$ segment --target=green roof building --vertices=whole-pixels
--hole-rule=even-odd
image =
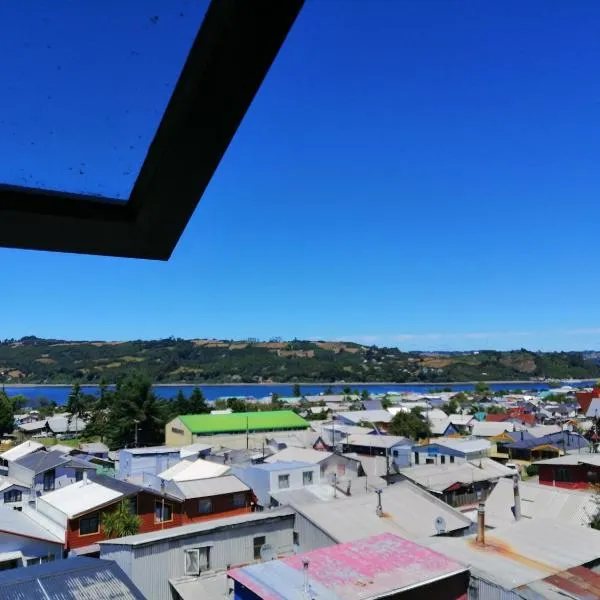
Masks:
[[[212,414],[180,415],[167,423],[165,439],[167,445],[176,446],[194,443],[199,438],[210,436],[267,433],[271,432],[304,430],[309,428],[309,423],[291,410],[283,410],[279,411],[265,411],[223,414]]]

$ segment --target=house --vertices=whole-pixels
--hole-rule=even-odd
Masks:
[[[78,449],[74,450],[76,454],[83,454],[94,457],[104,459],[108,459],[109,448],[104,444],[100,442],[96,442],[92,443],[80,443]]]
[[[360,425],[363,423],[373,426],[380,424],[389,424],[393,417],[387,410],[380,409],[382,410],[373,410],[351,411],[338,413],[335,418],[337,423],[349,425]]]
[[[600,532],[590,528],[575,526],[548,519],[522,519],[519,523],[515,523],[484,532],[484,536],[456,538],[433,538],[422,540],[422,544],[459,562],[470,566],[469,598],[490,598],[508,600],[550,598],[590,598],[596,595],[572,596],[572,589],[566,588],[567,594],[548,595],[535,593],[535,587],[550,576],[570,569],[596,565],[600,551]],[[486,515],[485,511],[480,515],[483,522]]]
[[[28,566],[48,561],[59,560],[63,558],[63,540],[59,537],[22,512],[0,509],[0,571],[23,566]],[[0,597],[4,598],[0,586]]]
[[[252,513],[211,522],[194,524],[167,530],[129,536],[100,543],[100,555],[102,559],[114,560],[124,572],[137,585],[147,600],[161,600],[174,597],[179,598],[178,591],[191,583],[202,582],[205,575],[261,560],[261,551],[268,550],[269,556],[282,557],[290,555],[294,552],[295,542],[294,528],[295,514],[289,507],[269,511]]]
[[[29,487],[11,479],[11,478],[2,476],[0,479],[0,509],[5,508],[13,508],[17,510],[21,509],[23,502],[28,502],[31,492],[30,487]]]
[[[370,399],[361,401],[362,410],[385,410],[380,399]]]
[[[595,408],[597,408],[597,405],[590,410],[592,402],[595,400],[600,399],[600,388],[596,387],[590,390],[584,390],[576,392],[575,395],[577,401],[583,414],[587,416],[595,417],[596,413]],[[600,414],[600,411],[597,412]]]
[[[383,435],[372,435],[358,434],[356,435],[351,435],[343,442],[343,449],[344,453],[355,453],[360,456],[362,455],[371,456],[382,456],[389,459],[390,465],[398,468],[410,466],[411,460],[412,441],[399,436]]]
[[[444,417],[443,419],[435,419],[429,418],[429,424],[432,437],[444,437],[458,434],[458,429],[453,425],[448,417]]]
[[[356,541],[319,549],[274,561],[237,568],[229,571],[228,576],[233,582],[233,597],[240,600],[286,600],[303,597],[302,591],[310,590],[310,598],[316,600],[354,600],[361,598],[427,600],[433,598],[440,600],[456,600],[466,597],[469,581],[469,568],[390,532]]]
[[[456,431],[461,434],[469,433],[471,427],[476,420],[473,415],[467,414],[450,414],[448,418],[450,422]]]
[[[344,480],[353,479],[361,475],[361,466],[359,461],[355,459],[335,453],[310,449],[298,448],[289,447],[266,458],[264,462],[270,464],[277,462],[288,462],[293,461],[309,463],[320,467],[320,476],[322,480],[332,481],[334,477],[339,480]]]
[[[166,425],[166,444],[170,446],[180,446],[197,442],[202,442],[202,438],[209,436],[223,435],[227,436],[236,435],[245,435],[286,431],[301,431],[309,428],[310,424],[290,409],[279,411],[266,411],[222,414],[182,415],[175,418]]]
[[[143,596],[130,580],[114,562],[84,557],[77,557],[67,560],[54,562],[3,572],[0,581],[0,597],[4,600],[20,600],[26,598],[30,600],[86,600],[92,598],[96,600],[145,600]]]
[[[510,409],[507,413],[489,414],[486,417],[486,422],[499,422],[510,423],[528,426],[532,426],[536,424],[537,420],[534,414],[516,411],[511,412]]]
[[[539,484],[568,489],[586,489],[595,488],[600,482],[600,454],[594,453],[574,453],[543,460],[534,463],[538,468]]]
[[[26,435],[40,435],[45,434],[49,436],[64,437],[72,437],[84,431],[87,424],[87,422],[77,417],[72,417],[67,414],[60,414],[55,416],[49,417],[43,420],[27,423],[23,423],[17,426],[17,429]]]
[[[34,495],[39,495],[66,486],[83,479],[84,473],[93,474],[96,470],[96,466],[83,460],[62,455],[58,452],[36,452],[9,463],[8,475],[10,479],[31,490]]]
[[[206,458],[210,453],[212,449],[212,445],[199,443],[195,443],[184,446],[180,448],[180,459],[187,459]]]
[[[591,518],[597,511],[594,495],[588,492],[568,490],[526,481],[518,483],[518,487],[521,515],[523,519],[550,519],[563,523],[588,527]],[[515,499],[515,491],[514,482],[508,479],[500,479],[486,501],[485,509],[486,513],[486,525],[492,527],[500,527],[511,524],[516,522],[514,511]]]
[[[227,474],[230,470],[229,466],[223,465],[200,458],[193,460],[182,460],[177,463],[166,470],[158,474],[158,477],[162,479],[176,482],[196,480],[217,477]]]
[[[589,447],[589,442],[582,436],[576,433],[568,431],[564,431],[544,436],[539,438],[533,437],[529,439],[520,439],[514,442],[503,445],[508,450],[509,458],[526,461],[531,461],[549,458],[553,458],[569,452],[577,451],[578,452]]]
[[[282,490],[290,490],[301,489],[307,486],[315,485],[320,483],[320,468],[318,464],[298,461],[291,461],[287,462],[280,462],[251,465],[244,467],[233,467],[233,473],[254,491],[259,507],[268,508],[279,505],[277,501],[273,499],[272,493]]]
[[[491,445],[489,441],[484,439],[466,438],[436,438],[429,443],[413,446],[413,456],[415,465],[424,464],[452,464],[456,462],[463,462],[487,456],[490,451]]]
[[[143,473],[150,473],[156,475],[161,472],[165,471],[180,461],[180,453],[179,449],[166,446],[161,446],[157,447],[133,448],[123,449],[119,451],[119,478],[126,479],[143,475]]]
[[[303,551],[334,544],[348,542],[383,533],[394,533],[413,540],[439,535],[463,535],[471,530],[472,522],[468,517],[409,481],[405,480],[378,490],[366,490],[361,493],[348,495],[340,493],[316,499],[300,492],[288,494],[288,503],[297,513],[295,528],[299,549]]]
[[[402,469],[400,475],[440,498],[449,505],[456,507],[479,502],[487,498],[500,477],[512,477],[516,471],[484,457],[473,463],[466,462],[451,464],[428,464]]]
[[[28,440],[0,454],[0,458],[5,466],[10,462],[17,460],[29,454],[36,452],[45,450],[45,446],[38,442],[32,440]]]
[[[473,437],[489,439],[490,438],[494,438],[506,432],[513,432],[515,427],[514,423],[506,422],[501,422],[477,421],[472,424],[471,434]]]

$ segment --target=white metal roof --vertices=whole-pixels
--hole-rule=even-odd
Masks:
[[[198,480],[177,482],[177,486],[181,491],[186,499],[201,498],[248,491],[250,488],[235,476],[231,475]]]
[[[535,425],[537,426],[525,428],[532,436],[537,438],[552,434],[557,433],[561,431],[561,425]]]
[[[567,524],[587,526],[592,515],[596,512],[597,508],[593,494],[587,492],[567,490],[555,487],[526,482],[520,482],[519,487],[521,502],[521,511],[523,520],[551,519]],[[486,521],[489,526],[496,527],[514,523],[515,521],[511,508],[514,504],[513,482],[508,479],[500,479],[486,502]]]
[[[100,507],[124,497],[123,493],[114,490],[103,486],[96,482],[88,479],[77,482],[52,492],[46,494],[38,499],[40,503],[44,502],[57,509],[70,519],[95,508]]]
[[[480,452],[484,452],[489,449],[491,445],[488,440],[467,438],[439,438],[431,441],[432,444],[436,444],[456,451],[465,453],[466,454]]]
[[[344,443],[346,444],[359,446],[388,449],[398,445],[407,445],[412,446],[412,442],[403,437],[388,435],[370,435],[360,434],[358,435],[350,435]]]
[[[448,418],[453,425],[466,426],[474,419],[473,415],[467,414],[450,414]]]
[[[435,519],[440,516],[445,520],[447,533],[469,527],[471,523],[470,519],[440,500],[408,481],[402,481],[383,489],[381,499],[384,516],[380,517],[376,515],[377,496],[373,491],[355,496],[345,496],[339,492],[337,500],[311,504],[291,505],[302,514],[336,541],[342,543],[388,532],[412,539],[436,535]]]
[[[216,477],[226,474],[230,471],[231,467],[199,458],[194,461],[183,460],[163,472],[158,475],[161,479],[170,480],[177,482],[188,481]]]
[[[312,464],[318,464],[332,456],[331,452],[302,448],[288,447],[272,455],[265,459],[265,463],[286,462],[291,462],[295,461],[300,462],[304,462]]]
[[[2,492],[8,489],[13,486],[19,486],[26,489],[26,486],[14,480],[4,476],[0,476],[0,492]]]
[[[512,589],[547,577],[555,573],[596,560],[600,554],[600,532],[587,527],[579,527],[547,519],[530,520],[524,519],[518,523],[485,532],[486,546],[479,546],[472,537],[462,538],[435,538],[421,541],[421,543],[453,559],[470,566],[472,573],[477,576],[493,582],[507,589]]]
[[[434,435],[443,435],[446,431],[449,425],[451,425],[450,418],[446,417],[442,419],[430,418],[429,421],[431,432]]]
[[[178,448],[166,446],[157,446],[153,447],[130,448],[122,449],[121,452],[127,452],[133,455],[161,454],[179,453],[180,451]]]
[[[389,423],[392,419],[392,415],[387,410],[382,409],[378,410],[351,411],[339,413],[339,417],[342,417],[356,424],[363,422],[368,423]]]
[[[424,413],[428,418],[430,421],[433,420],[446,420],[449,418],[448,417],[444,411],[438,408],[433,408],[431,409],[430,409]]]
[[[510,422],[499,422],[475,421],[472,426],[471,435],[478,437],[492,437],[501,434],[506,431],[510,432],[514,432],[514,424]]]
[[[18,445],[0,454],[0,458],[1,458],[7,461],[15,461],[23,457],[44,447],[43,444],[30,440]]]
[[[401,469],[400,473],[405,477],[429,490],[441,493],[455,483],[468,484],[477,482],[493,480],[499,477],[496,472],[477,467],[469,462],[458,464],[428,464]]]
[[[4,508],[0,510],[0,532],[8,533],[51,542],[60,544],[64,543],[64,538],[58,537],[33,520],[25,513]]]

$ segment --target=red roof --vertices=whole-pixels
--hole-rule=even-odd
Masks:
[[[503,413],[499,414],[487,414],[485,420],[489,422],[503,422],[509,419],[510,415],[506,413]]]
[[[600,388],[595,388],[591,391],[587,392],[576,392],[576,397],[583,412],[587,414],[591,403],[594,398],[600,398]]]
[[[535,415],[531,414],[514,414],[504,413],[502,414],[490,414],[486,415],[486,421],[491,422],[497,422],[516,421],[522,424],[527,425],[533,425],[536,423],[536,419]]]

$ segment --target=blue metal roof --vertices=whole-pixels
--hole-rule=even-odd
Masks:
[[[41,451],[29,454],[15,461],[18,464],[32,471],[36,474],[42,473],[49,470],[68,463],[71,459],[70,457],[66,457],[57,452],[49,452]]]
[[[538,438],[532,437],[529,439],[519,440],[515,442],[506,444],[506,448],[519,449],[528,449],[540,446],[547,445],[555,446],[561,449],[572,450],[588,447],[589,445],[588,441],[580,435],[571,432],[565,431],[543,436]]]
[[[77,557],[30,567],[5,570],[0,578],[0,599],[5,600],[81,600],[87,598],[98,600],[144,600],[144,596],[140,592],[118,566],[112,561],[83,557]]]

